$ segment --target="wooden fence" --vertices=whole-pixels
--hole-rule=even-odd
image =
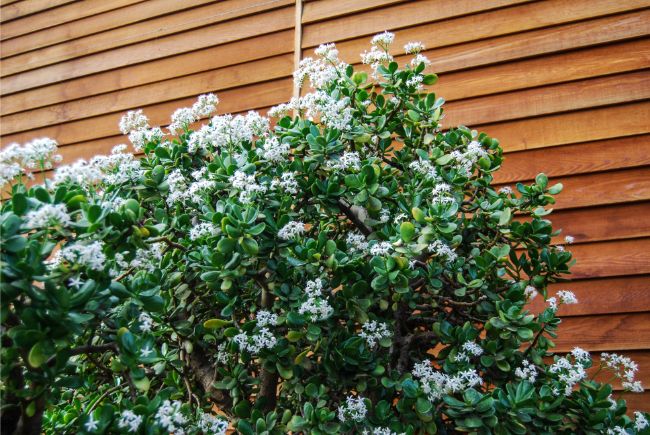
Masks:
[[[581,304],[560,309],[564,317],[557,345],[562,352],[576,345],[592,351],[619,351],[634,358],[641,366],[641,380],[650,387],[650,76],[650,0],[332,0],[296,2],[292,0],[1,0],[0,5],[1,99],[0,115],[2,145],[45,135],[58,139],[65,162],[109,151],[115,144],[125,142],[116,125],[124,111],[142,107],[155,125],[165,125],[174,109],[189,105],[200,93],[217,92],[221,100],[219,113],[261,110],[288,100],[294,92],[291,76],[296,60],[323,42],[336,42],[343,59],[357,65],[373,34],[389,29],[397,34],[395,47],[412,40],[424,42],[440,81],[433,89],[448,100],[446,125],[465,124],[500,138],[508,157],[496,180],[502,185],[531,180],[542,170],[565,186],[551,219],[577,240],[571,248],[578,260],[570,288],[576,292]],[[650,394],[628,395],[632,408],[650,410]]]

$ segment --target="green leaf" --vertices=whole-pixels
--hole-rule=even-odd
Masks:
[[[258,244],[254,239],[250,238],[244,238],[240,243],[241,246],[245,252],[251,256],[255,256],[259,252],[259,248]]]
[[[212,319],[207,320],[203,323],[203,327],[206,329],[220,329],[230,324],[231,322],[232,321],[222,319],[214,318]]]
[[[500,224],[502,226],[508,224],[512,216],[511,209],[508,207],[501,212],[499,219],[499,226]]]
[[[222,238],[217,244],[217,249],[219,252],[226,253],[231,253],[234,248],[236,243],[235,239],[226,238]]]
[[[18,215],[22,215],[26,211],[28,204],[27,199],[25,195],[21,193],[15,193],[11,199],[12,203],[13,212]]]
[[[446,155],[444,155],[436,159],[436,163],[439,165],[445,165],[449,163],[452,160],[453,156],[448,154]]]
[[[548,182],[548,178],[545,174],[541,173],[537,175],[535,179],[537,185],[541,187],[542,189],[546,189]]]
[[[30,365],[35,368],[39,368],[43,364],[46,362],[49,357],[46,352],[44,346],[43,342],[37,342],[30,350],[28,356],[28,361]]]
[[[408,243],[408,242],[412,241],[415,235],[415,229],[414,225],[410,222],[403,222],[400,226],[400,233],[402,240],[403,240]]]
[[[563,189],[563,185],[562,183],[558,183],[552,186],[548,189],[548,193],[552,194],[553,195],[560,193]]]

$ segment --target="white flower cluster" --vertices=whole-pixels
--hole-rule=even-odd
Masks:
[[[265,310],[259,310],[256,317],[258,327],[263,327],[269,325],[276,326],[278,321],[278,315]]]
[[[305,58],[300,61],[298,68],[293,74],[295,83],[302,88],[305,78],[309,78],[312,87],[318,89],[324,88],[343,77],[347,64],[339,60],[338,55],[338,51],[334,44],[326,44],[318,47],[315,51],[315,54],[320,57],[316,59],[309,57]]]
[[[148,333],[152,331],[152,327],[154,322],[150,315],[146,312],[142,312],[139,316],[138,319],[139,323],[139,329],[143,332]]]
[[[405,435],[405,433],[401,433],[399,434],[395,432],[393,432],[390,428],[386,427],[375,427],[377,428],[373,428],[371,432],[367,430],[363,429],[365,430],[361,433],[364,435]]]
[[[383,242],[378,242],[374,244],[370,247],[370,255],[375,256],[387,256],[392,252],[393,248],[392,244],[390,242],[382,241]]]
[[[290,221],[278,231],[278,237],[284,240],[289,240],[294,239],[302,235],[306,231],[305,226],[302,222],[294,221]]]
[[[636,373],[638,370],[638,365],[628,357],[623,356],[613,353],[601,353],[601,364],[614,372],[615,376],[623,381],[622,385],[626,390],[639,393],[644,391],[641,381],[635,381]]]
[[[52,185],[55,186],[64,182],[70,182],[75,183],[83,187],[91,186],[99,183],[103,181],[104,175],[100,169],[83,159],[79,159],[79,160],[69,165],[62,166],[56,169],[52,181]]]
[[[129,251],[115,253],[115,261],[120,270],[123,271],[131,269],[142,269],[152,273],[157,268],[159,263],[163,256],[166,245],[162,242],[152,243],[148,248],[141,248],[136,250],[133,260],[128,261],[125,259]],[[111,275],[116,276],[120,273],[117,270],[113,270]]]
[[[439,181],[440,177],[437,172],[436,167],[432,165],[430,161],[420,158],[412,162],[411,162],[409,166],[414,172],[419,173],[424,175],[426,179],[430,179],[432,180]]]
[[[473,167],[478,160],[483,157],[486,157],[488,154],[478,141],[471,141],[467,146],[466,151],[462,152],[458,150],[451,152],[450,154],[457,163],[457,168],[463,171],[467,174],[471,174],[473,171]]]
[[[461,371],[452,376],[438,371],[434,370],[429,360],[424,360],[420,363],[416,363],[412,371],[413,376],[420,381],[422,390],[432,402],[439,400],[446,394],[450,394],[460,392],[472,387],[483,384],[483,380],[475,369],[470,369]]]
[[[192,110],[198,119],[209,116],[213,114],[216,110],[219,101],[218,97],[213,93],[200,95],[197,100],[193,105]]]
[[[277,137],[271,136],[266,136],[262,145],[259,149],[259,153],[264,159],[274,163],[278,163],[286,161],[287,157],[290,152],[290,144],[280,142]]]
[[[161,128],[157,127],[153,128],[149,129],[136,130],[129,133],[128,137],[133,146],[136,151],[142,151],[148,142],[158,142],[162,140],[165,135]]]
[[[316,279],[307,282],[304,291],[307,296],[307,300],[300,305],[299,313],[303,315],[308,315],[312,321],[320,321],[325,320],[331,316],[334,311],[327,300],[328,299],[323,298],[323,283],[321,279]]]
[[[26,219],[27,219],[26,226],[30,228],[46,228],[52,226],[68,227],[72,223],[71,218],[67,211],[65,204],[43,204],[39,209],[31,211],[27,214]]]
[[[210,222],[200,222],[199,224],[192,227],[189,232],[189,238],[194,241],[201,238],[214,236],[220,233],[220,229],[214,224]]]
[[[537,368],[531,362],[526,359],[522,360],[522,367],[515,368],[515,375],[521,379],[526,380],[531,383],[533,383],[536,381],[538,374]]]
[[[233,341],[238,344],[240,351],[246,351],[252,354],[257,354],[263,349],[271,349],[275,347],[277,343],[277,339],[276,338],[267,327],[261,327],[258,332],[250,336],[243,332],[233,337]]]
[[[509,186],[505,186],[499,189],[499,193],[506,194],[504,195],[509,195],[513,194],[513,191],[511,187]]]
[[[239,199],[242,204],[249,204],[253,201],[253,196],[256,192],[263,193],[267,191],[267,187],[261,184],[257,184],[255,179],[256,173],[248,174],[238,169],[229,179],[229,181],[234,189],[238,189],[240,192]]]
[[[362,326],[362,330],[358,335],[365,340],[367,344],[370,349],[375,349],[378,343],[383,339],[392,337],[392,332],[388,329],[388,325],[385,323],[381,323],[374,320],[366,322]]]
[[[143,417],[134,413],[133,411],[129,410],[123,410],[118,421],[118,427],[121,429],[126,429],[130,433],[136,433],[143,420]]]
[[[181,402],[177,400],[173,401],[165,400],[158,409],[155,416],[156,425],[157,424],[170,433],[181,435],[185,435],[185,430],[184,426],[188,423],[188,420],[181,411]]]
[[[561,290],[557,292],[557,297],[552,297],[546,300],[548,304],[550,309],[555,312],[559,307],[560,304],[566,304],[568,305],[573,304],[577,304],[578,300],[573,292],[565,290]]]
[[[57,154],[58,146],[57,142],[49,138],[39,138],[31,141],[22,146],[15,143],[10,144],[0,152],[0,187],[10,182],[19,175],[25,174],[31,177],[31,170],[40,170],[51,169],[55,163],[59,163],[63,158]]]
[[[229,426],[227,421],[223,419],[213,415],[206,413],[202,412],[198,423],[198,427],[204,434],[209,435],[225,435]]]
[[[457,354],[456,359],[457,361],[461,361],[470,362],[471,357],[476,356],[481,356],[484,352],[482,347],[474,342],[469,341],[464,343],[461,347],[462,351]]]
[[[408,42],[408,43],[404,45],[405,54],[417,54],[424,50],[425,48],[424,44],[421,42]]]
[[[538,292],[535,287],[528,285],[524,290],[524,295],[527,301],[532,301],[538,294]]]
[[[435,185],[432,190],[432,202],[439,204],[446,204],[453,203],[455,200],[451,193],[451,185],[442,182]]]
[[[572,236],[570,235],[566,235],[564,239],[567,244],[573,244],[575,240],[576,239]]]
[[[164,135],[163,131],[158,126],[150,130],[148,118],[144,115],[142,109],[127,112],[121,119],[119,123],[120,131],[124,134],[128,135],[129,139],[132,143],[136,151],[141,151],[148,142],[158,141],[162,139]]]
[[[200,95],[191,108],[182,108],[178,109],[172,114],[171,123],[168,127],[168,129],[173,135],[187,128],[190,124],[210,115],[214,112],[219,101],[216,95],[212,94],[207,94],[203,95]]]
[[[142,175],[143,171],[139,160],[135,158],[133,154],[124,152],[126,149],[126,145],[116,145],[112,150],[110,155],[106,156],[95,156],[90,162],[90,166],[98,169],[103,174],[102,181],[107,184],[115,185],[124,183],[130,181],[137,181]]]
[[[65,247],[59,251],[60,258],[72,264],[76,264],[81,266],[90,268],[91,270],[100,271],[104,269],[106,258],[105,254],[103,252],[104,244],[100,241],[95,241],[86,245],[80,242]]]
[[[434,242],[430,243],[428,247],[428,251],[437,257],[444,259],[448,263],[453,263],[457,258],[457,254],[453,249],[443,242],[439,240],[435,240]]]
[[[389,49],[394,40],[394,34],[385,31],[384,33],[378,34],[373,37],[371,41],[371,50],[361,54],[362,63],[370,65],[372,69],[376,71],[379,66],[384,65],[394,60],[393,59],[389,52]]]
[[[367,241],[365,236],[357,232],[351,232],[347,234],[346,241],[349,249],[360,252],[365,252],[368,248],[369,244]]]
[[[338,170],[342,171],[349,170],[356,170],[358,171],[361,167],[361,161],[358,152],[345,152],[336,160],[328,160],[326,166],[330,169]]]
[[[367,408],[363,397],[359,396],[353,396],[351,395],[346,397],[346,402],[338,407],[338,417],[341,422],[345,422],[349,420],[357,422],[363,421],[367,414]]]
[[[353,109],[350,105],[350,100],[346,97],[339,99],[335,98],[325,91],[318,90],[300,97],[291,99],[289,103],[284,103],[274,107],[269,110],[269,116],[276,117],[280,117],[286,115],[293,109],[312,121],[315,117],[320,117],[320,121],[329,128],[346,131],[352,129],[353,113]]]
[[[227,352],[226,347],[227,343],[223,341],[217,348],[216,361],[221,364],[225,365],[229,362],[231,357],[229,353]]]
[[[636,411],[635,413],[634,411],[635,421],[635,428],[638,432],[647,428],[649,424],[648,421],[642,413],[638,411]]]
[[[271,183],[271,188],[276,189],[280,188],[285,192],[291,194],[297,194],[299,186],[295,176],[295,172],[284,172],[280,177],[280,179],[274,179]]]
[[[572,363],[568,357],[561,357],[553,364],[549,368],[549,373],[556,375],[557,379],[564,388],[564,396],[571,396],[574,386],[587,377],[584,365],[588,360],[574,358],[575,363]],[[554,394],[559,395],[559,390],[553,389]]]

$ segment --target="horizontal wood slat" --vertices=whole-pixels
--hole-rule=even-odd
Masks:
[[[502,168],[494,173],[494,183],[502,183],[525,180],[532,180],[538,173],[543,172],[547,175],[553,177],[579,174],[631,167],[650,165],[650,135],[639,135],[556,147],[527,150],[507,153]]]
[[[398,3],[403,3],[408,0],[367,0],[363,1],[355,0],[321,0],[304,3],[301,23],[309,23],[323,20],[377,8]]]
[[[577,346],[591,352],[602,351],[617,351],[650,349],[650,313],[632,313],[628,314],[594,315],[590,316],[564,318],[560,326],[558,338],[554,340],[556,344],[555,352],[568,352]]]
[[[446,117],[445,121],[450,125],[466,125],[470,126],[519,118],[527,118],[547,114],[620,103],[644,100],[650,98],[650,71],[640,71],[568,83],[463,100],[449,103],[445,109]]]
[[[645,392],[641,393],[625,393],[621,392],[613,394],[613,397],[618,400],[619,399],[624,399],[626,402],[628,411],[627,414],[629,415],[635,411],[639,411],[650,412],[650,391],[646,390]]]
[[[132,64],[158,59],[189,51],[227,43],[242,39],[291,28],[293,24],[293,7],[286,7],[257,15],[236,19],[203,28],[172,35],[156,40],[144,42],[91,55],[3,78],[0,83],[4,95],[26,89],[125,66]]]
[[[7,116],[3,117],[3,133],[7,134],[99,115],[105,113],[124,111],[139,107],[201,94],[289,76],[293,70],[293,54],[283,55],[172,79],[77,100],[58,105]]]
[[[32,50],[40,47],[41,35],[51,34],[54,38],[47,45],[53,44],[68,39],[73,39],[78,32],[96,32],[104,29],[99,28],[87,27],[88,21],[82,23],[78,21],[87,17],[102,16],[105,12],[140,3],[145,0],[85,0],[82,8],[74,3],[36,14],[24,19],[4,23],[0,37],[3,42],[0,46],[3,58],[16,53],[14,42],[24,41],[17,36],[28,34],[32,34],[24,39],[32,45],[23,44],[27,50]],[[120,10],[112,15],[122,16],[122,22],[126,18]],[[77,21],[73,26],[61,26],[71,21]],[[57,39],[56,34],[62,34],[62,39]],[[17,38],[9,43],[9,38]],[[56,26],[60,26],[58,31],[53,28]]]
[[[78,39],[6,58],[3,62],[2,76],[7,76],[21,72],[112,49],[163,37],[206,26],[213,26],[240,17],[251,15],[259,12],[293,4],[293,0],[274,0],[270,2],[265,0],[260,0],[253,2],[246,0],[236,0],[229,2],[210,3],[200,7],[180,11],[174,14],[151,19],[116,29],[88,36]],[[235,32],[226,28],[226,32]]]
[[[87,141],[118,134],[118,122],[124,113],[119,112],[53,126],[41,128],[27,132],[9,135],[2,137],[2,144],[5,145],[12,142],[26,142],[31,138],[44,136],[56,138],[61,145]],[[291,79],[281,79],[260,84],[227,90],[220,93],[221,102],[219,106],[219,113],[235,112],[250,109],[275,105],[290,99],[293,84]],[[181,99],[155,105],[142,107],[149,118],[152,125],[164,125],[169,122],[170,115],[178,108],[191,106],[196,98]]]
[[[267,57],[291,52],[293,45],[293,30],[287,30],[255,38],[247,39],[152,61],[96,74],[10,95],[3,97],[3,103],[0,108],[2,115],[13,113],[117,90],[125,90],[132,87],[233,65]]]
[[[571,269],[570,279],[582,279],[596,277],[630,276],[650,273],[650,238],[623,240],[575,245],[569,248],[577,262]]]
[[[558,311],[558,315],[563,318],[567,316],[582,316],[586,315],[641,312],[650,311],[650,299],[648,295],[650,291],[650,276],[632,276],[628,277],[622,277],[576,280],[570,282],[553,284],[549,288],[549,297],[555,295],[558,290],[567,289],[574,292],[579,302],[572,305],[562,305]],[[542,296],[538,295],[529,306],[532,312],[540,312],[547,306]]]
[[[0,10],[0,22],[4,22],[27,16],[29,15],[48,10],[71,3],[78,3],[80,0],[23,0],[23,1],[4,6]]]
[[[506,151],[513,151],[539,148],[644,134],[648,133],[648,125],[647,121],[650,117],[650,103],[645,102],[578,111],[562,114],[549,115],[535,118],[477,126],[472,127],[485,132],[493,137],[498,138]]]

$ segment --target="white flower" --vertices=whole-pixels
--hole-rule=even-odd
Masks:
[[[257,318],[257,326],[260,327],[270,325],[274,326],[277,325],[278,318],[277,314],[275,314],[265,310],[261,310],[257,312],[256,320]]]
[[[638,432],[639,431],[643,430],[648,427],[648,421],[645,417],[641,412],[636,411],[635,413],[634,411],[635,423],[635,428]]]
[[[95,241],[89,244],[83,244],[79,242],[65,247],[60,252],[61,258],[73,264],[77,264],[81,266],[87,267],[93,270],[100,271],[104,269],[106,257],[103,251],[104,244],[100,241]]]
[[[143,113],[144,112],[140,109],[133,111],[128,111],[121,119],[119,123],[120,131],[124,134],[128,134],[133,131],[137,131],[147,129],[149,128],[148,119]]]
[[[383,241],[384,242],[379,242],[373,245],[370,249],[370,254],[374,256],[384,256],[389,255],[393,248],[391,244],[391,243]]]
[[[457,254],[453,249],[443,242],[439,240],[435,240],[435,241],[428,245],[428,251],[437,257],[441,257],[443,259],[448,263],[453,263],[457,258]]]
[[[424,50],[425,48],[424,44],[421,42],[409,42],[403,46],[406,54],[417,54]]]
[[[137,432],[138,429],[143,420],[143,417],[134,413],[130,410],[123,410],[118,421],[118,427],[122,429],[128,429],[128,432],[132,433],[133,432]]]
[[[525,358],[522,362],[522,367],[516,368],[515,372],[515,376],[528,381],[531,383],[535,383],[538,374],[537,369],[534,365],[527,360]]]
[[[150,348],[152,347],[147,346],[140,350],[140,356],[143,358],[147,358],[152,354],[154,353],[154,350]]]
[[[432,194],[432,202],[440,204],[445,204],[454,202],[454,198],[451,194],[451,186],[446,183],[438,183],[433,187]]]
[[[214,224],[209,222],[202,222],[194,226],[190,229],[189,236],[191,240],[196,240],[200,238],[214,236],[220,233],[220,229]]]
[[[226,342],[220,343],[217,349],[216,359],[218,363],[226,365],[230,360],[230,355],[226,350]]]
[[[192,110],[196,118],[198,119],[209,116],[216,111],[216,107],[220,101],[217,96],[211,93],[208,94],[204,94],[199,96],[196,102],[192,105]]]
[[[155,416],[155,420],[157,424],[169,432],[178,433],[184,433],[183,426],[187,423],[187,419],[181,412],[181,402],[176,400],[175,401],[165,400],[158,409]]]
[[[590,353],[581,348],[577,347],[575,347],[571,352],[572,355],[576,361],[590,361],[591,359]]]
[[[550,309],[555,312],[558,308],[558,304],[557,299],[556,297],[551,297],[546,300],[546,301],[548,304]]]
[[[246,351],[252,354],[257,354],[263,349],[271,349],[275,347],[277,343],[277,339],[270,331],[267,327],[262,327],[258,332],[250,336],[243,332],[233,337],[233,341],[237,343],[241,351]]]
[[[143,312],[139,315],[138,320],[140,323],[139,327],[141,331],[147,333],[151,332],[153,324],[153,320],[149,314],[144,312]]]
[[[538,291],[534,287],[529,285],[524,290],[524,295],[527,301],[531,301],[538,295]]]
[[[54,174],[52,186],[55,187],[60,184],[66,182],[70,182],[78,184],[85,187],[97,184],[103,181],[104,175],[100,169],[93,165],[89,164],[86,160],[81,159],[70,165],[62,166],[56,169]]]
[[[315,52],[320,57],[316,59],[311,57],[307,57],[301,60],[298,65],[298,69],[293,73],[294,81],[301,88],[306,78],[308,78],[312,87],[318,89],[322,89],[344,77],[345,71],[348,65],[338,59],[338,51],[333,44],[329,44],[318,47]]]
[[[367,414],[367,408],[363,397],[359,396],[347,396],[345,403],[338,407],[338,417],[341,422],[346,422],[344,421],[351,420],[356,422],[360,422],[364,420]]]
[[[470,356],[478,356],[482,355],[484,351],[483,351],[482,347],[474,342],[469,341],[464,343],[461,348],[463,350],[457,354],[456,359],[460,361],[470,362]]]
[[[613,371],[616,376],[630,382],[634,381],[635,375],[638,370],[638,365],[634,361],[627,357],[613,353],[601,353],[601,364]]]
[[[560,302],[568,305],[573,304],[577,304],[578,300],[573,292],[565,290],[561,290],[557,292],[558,299],[559,297]]]
[[[157,142],[161,141],[165,134],[159,127],[155,127],[151,129],[144,129],[132,131],[128,136],[129,140],[133,145],[134,149],[137,151],[142,151],[147,144],[151,142]]]
[[[424,63],[426,67],[427,66],[431,64],[431,62],[425,55],[421,54],[417,54],[410,62],[413,67],[416,67],[422,63]]]
[[[338,51],[334,43],[330,43],[328,44],[322,44],[317,48],[315,50],[315,54],[331,62],[338,62]]]
[[[437,181],[441,179],[437,173],[436,168],[428,160],[424,160],[420,157],[419,159],[414,161],[409,164],[409,168],[410,168],[416,172],[424,175],[428,179],[436,180]]]
[[[636,393],[643,393],[644,391],[641,381],[636,381],[632,382],[624,381],[622,384],[623,388],[628,391]]]
[[[271,162],[277,163],[286,161],[288,156],[290,152],[290,144],[286,143],[280,142],[278,138],[274,136],[265,137],[264,142],[260,150],[260,155],[265,159]]]
[[[556,375],[557,380],[564,386],[564,392],[565,396],[569,396],[572,393],[574,386],[587,377],[585,369],[583,365],[583,360],[577,360],[573,365],[567,357],[562,357],[549,367],[549,373]]]
[[[349,248],[356,251],[365,251],[368,247],[368,243],[366,240],[365,236],[359,233],[353,232],[349,232],[346,237],[346,242]]]
[[[71,219],[67,211],[65,204],[43,204],[38,210],[30,211],[25,218],[27,219],[26,226],[30,228],[45,228],[51,226],[57,226],[66,227],[71,224]]]
[[[386,51],[376,46],[372,46],[370,51],[367,51],[361,54],[362,63],[370,65],[373,70],[375,70],[375,74],[379,66],[384,65],[392,61],[393,61],[393,57]]]
[[[509,186],[505,186],[499,189],[499,193],[505,194],[507,195],[511,195],[513,192],[512,188]]]
[[[483,384],[483,380],[475,369],[470,369],[456,373],[455,375],[450,375],[434,370],[429,360],[424,360],[420,363],[416,363],[412,371],[412,375],[419,380],[422,390],[431,402],[439,401],[445,394],[456,393],[475,386]]]
[[[279,230],[278,235],[281,239],[288,240],[294,239],[302,235],[305,231],[305,226],[302,222],[294,221],[290,221],[283,227]]]
[[[417,89],[421,89],[422,87],[423,80],[423,76],[418,74],[416,74],[407,79],[406,84],[408,86],[414,87]]]
[[[80,276],[75,276],[68,281],[68,285],[73,288],[78,289],[84,284],[84,282],[81,278]]]
[[[230,182],[233,188],[240,190],[240,194],[239,199],[241,203],[248,204],[252,202],[252,197],[256,192],[263,193],[267,191],[267,187],[256,183],[255,179],[256,173],[248,174],[238,169],[229,179]]]
[[[358,335],[365,340],[368,345],[369,349],[375,349],[378,343],[383,339],[392,337],[392,332],[388,328],[387,323],[380,323],[374,320],[366,322],[362,326],[362,330]]]
[[[295,178],[295,173],[291,172],[286,172],[282,174],[280,179],[275,179],[271,184],[271,188],[280,188],[282,191],[282,193],[297,194],[299,187],[298,182]]]
[[[88,414],[88,419],[84,426],[87,432],[93,432],[97,430],[98,428],[99,420],[96,420],[92,414]]]
[[[389,46],[394,42],[395,36],[393,33],[386,31],[375,35],[371,40],[371,44],[381,47],[387,50]]]
[[[173,113],[171,118],[172,122],[168,127],[168,129],[172,134],[176,134],[178,131],[186,129],[189,125],[197,120],[197,116],[195,112],[192,108],[180,108]]]
[[[354,170],[359,170],[361,166],[361,161],[358,152],[344,152],[339,158],[338,160],[327,160],[327,166],[328,168],[342,171],[351,169]]]
[[[228,422],[220,418],[207,413],[202,412],[198,425],[199,429],[206,435],[226,435],[228,427]]]

